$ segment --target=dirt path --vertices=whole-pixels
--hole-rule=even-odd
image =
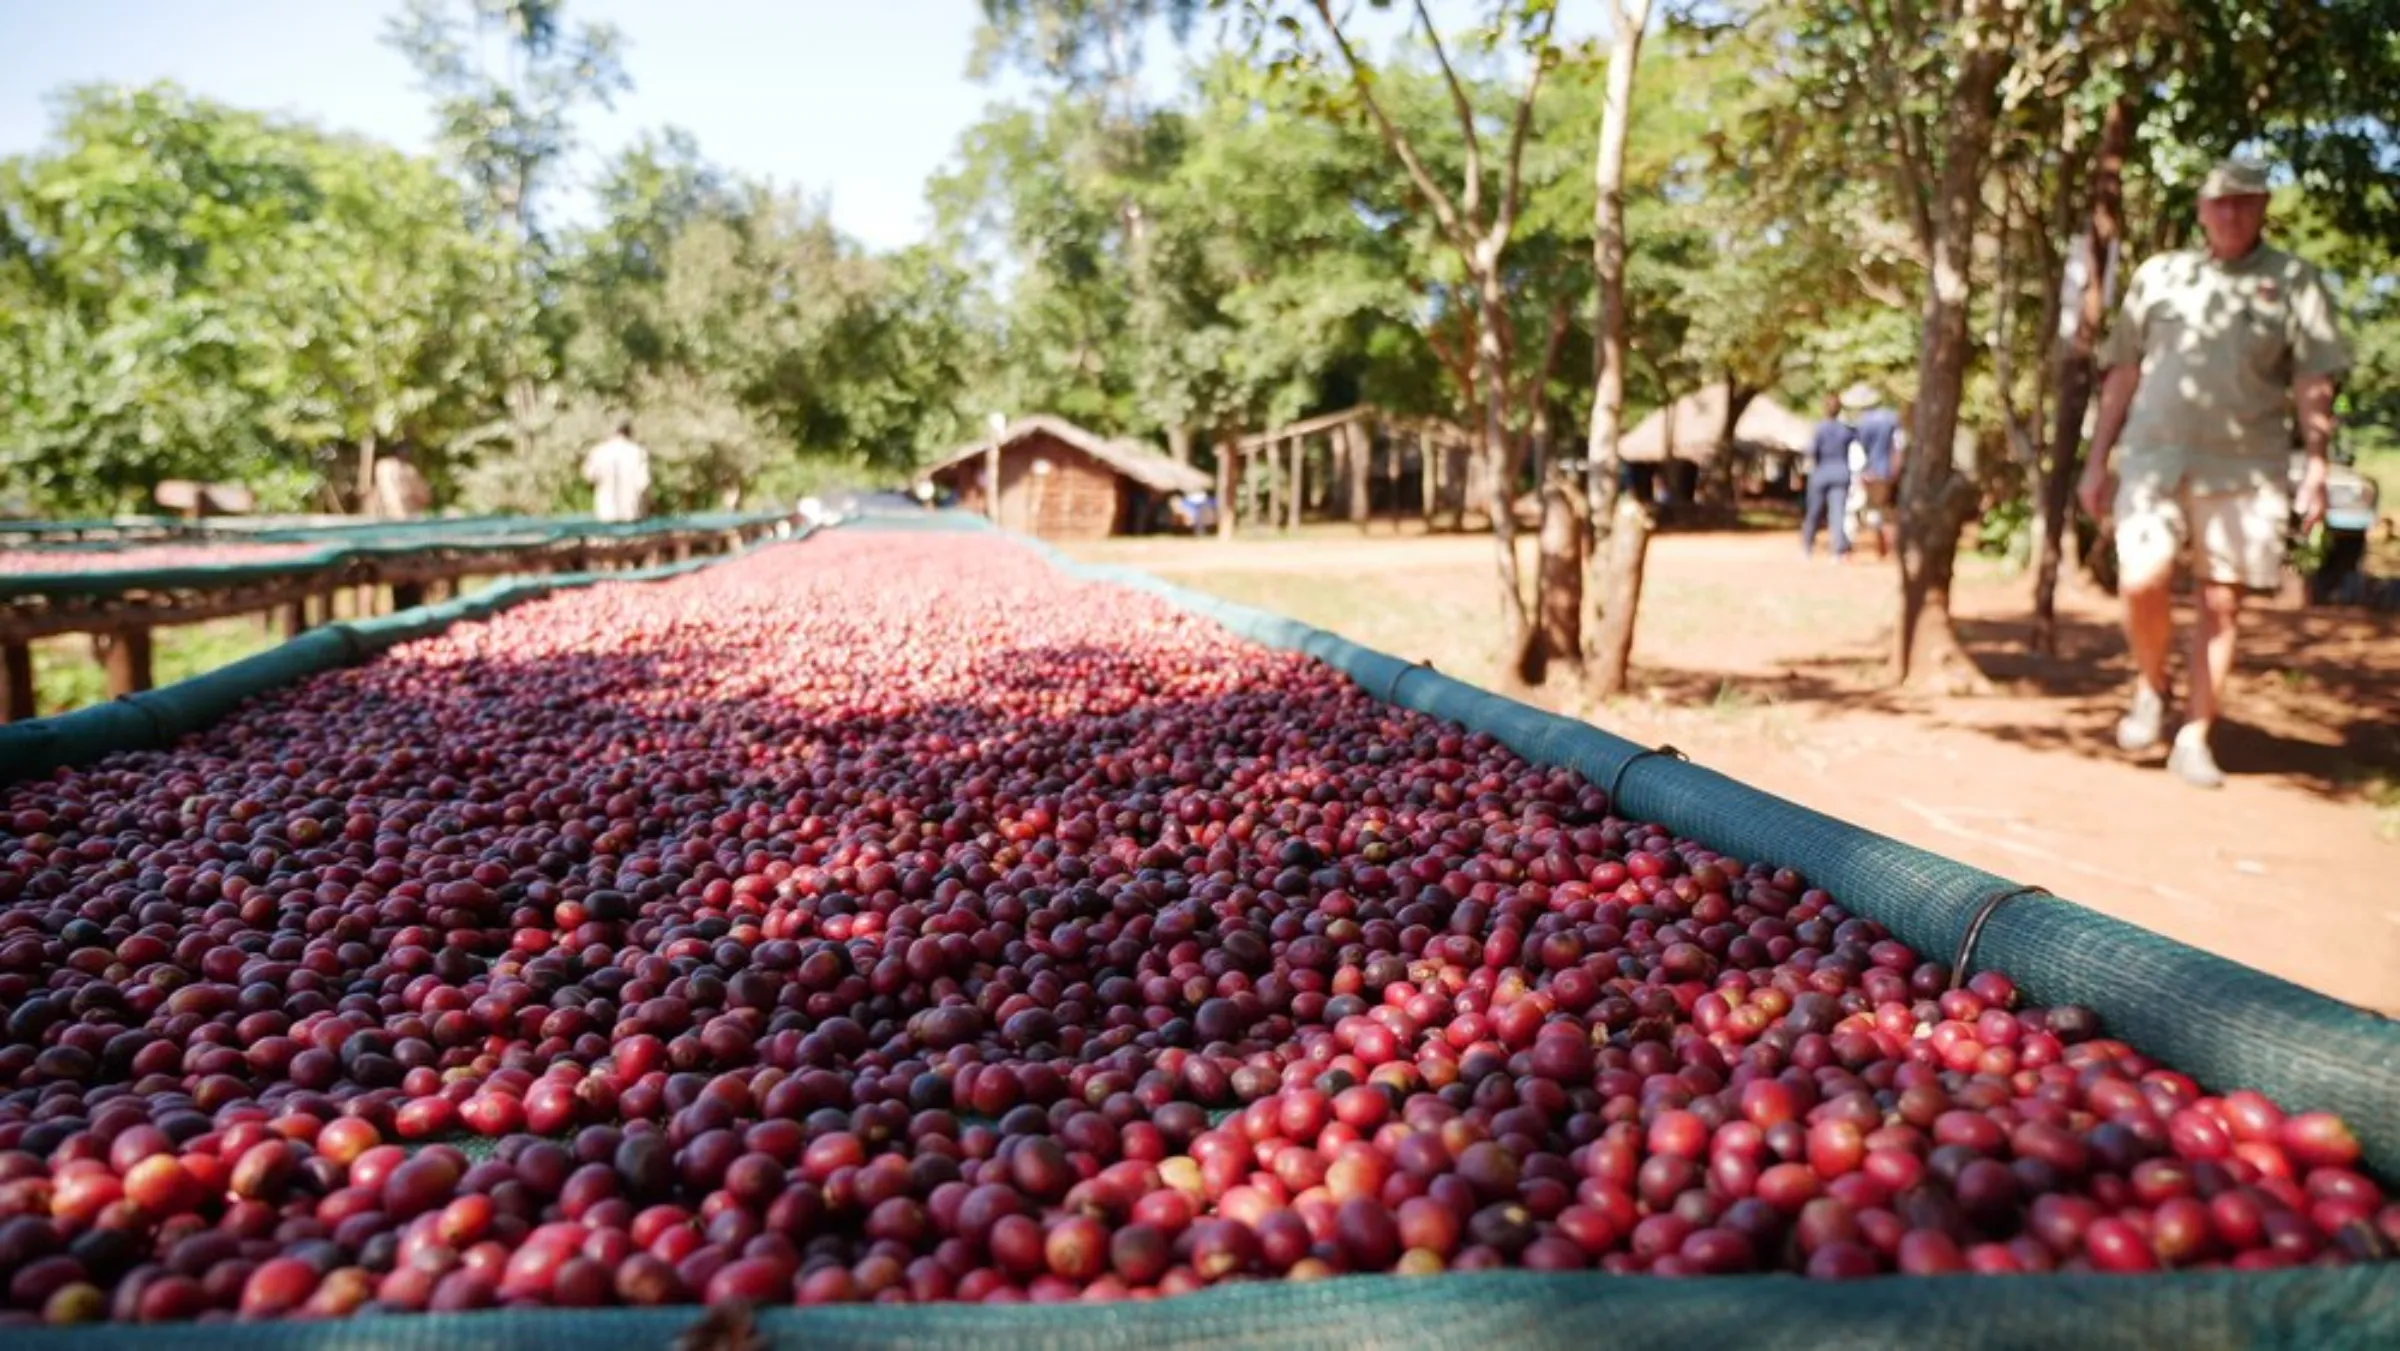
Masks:
[[[2110,597],[2062,594],[2062,655],[2046,661],[2024,653],[2028,581],[1970,560],[1955,602],[1963,636],[2002,692],[1973,699],[1898,694],[1880,685],[1880,662],[1896,581],[1888,565],[1804,563],[1782,532],[1660,537],[1636,652],[1638,694],[1596,709],[1565,693],[1544,700],[1638,741],[1665,741],[1764,790],[2077,901],[2355,1003],[2400,1014],[2400,617],[2254,609],[2219,756],[2233,781],[2216,794],[2186,788],[2148,759],[2120,755],[2108,736],[2128,677]],[[1261,541],[1123,540],[1083,551],[1302,618],[1481,683],[1491,683],[1492,567],[1487,537],[1368,538],[1343,530]]]

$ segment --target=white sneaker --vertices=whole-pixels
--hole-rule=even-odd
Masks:
[[[2168,770],[2192,786],[2204,788],[2222,788],[2226,777],[2216,762],[2199,725],[2191,724],[2179,729],[2167,762]]]
[[[2162,693],[2137,680],[2136,692],[2130,708],[2117,724],[2116,731],[2117,745],[2126,752],[2139,752],[2154,748],[2161,741],[2164,731],[2165,701]]]

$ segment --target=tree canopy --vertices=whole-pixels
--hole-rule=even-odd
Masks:
[[[1501,399],[1510,441],[1575,444],[1592,408],[1595,334],[1592,149],[1599,131],[1606,44],[1531,37],[1555,12],[1545,0],[1452,4],[1346,67],[1310,4],[1195,0],[989,0],[973,72],[1025,71],[1033,92],[989,109],[926,188],[936,227],[923,244],[879,253],[841,235],[822,201],[719,165],[688,133],[656,127],[606,159],[583,214],[561,209],[579,117],[632,87],[640,53],[560,0],[408,0],[389,35],[418,70],[438,151],[425,157],[160,86],[58,90],[49,143],[0,166],[0,475],[38,511],[140,508],[163,477],[240,478],[276,508],[347,508],[374,454],[411,447],[447,506],[576,508],[575,458],[597,427],[629,415],[658,457],[661,502],[695,506],[786,494],[831,477],[892,480],[1000,412],[1047,412],[1200,456],[1217,434],[1363,402],[1479,427]],[[1991,125],[1953,242],[1928,233],[1966,49],[1945,44],[1978,3],[1807,3],[1675,7],[1643,46],[1624,159],[1626,420],[1718,380],[1801,403],[1865,378],[1904,402],[1919,394],[1926,287],[1948,267],[1963,320],[1957,420],[2008,464],[2039,450],[2053,337],[2101,114],[2119,99],[2132,111],[2124,247],[2137,254],[2186,242],[2198,173],[2220,153],[2263,153],[2287,184],[2273,228],[2332,274],[2361,360],[2350,400],[2353,444],[2400,446],[2400,205],[2394,197],[2400,44],[2372,0],[2224,7],[2097,0],[2004,10],[2014,39],[1990,84]],[[1514,215],[1488,296],[1427,184],[1490,217],[1530,53],[1547,66],[1529,109]]]

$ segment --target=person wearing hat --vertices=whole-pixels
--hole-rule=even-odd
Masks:
[[[1855,415],[1856,443],[1863,461],[1853,479],[1850,533],[1853,539],[1872,530],[1879,559],[1889,560],[1893,539],[1893,512],[1901,435],[1899,413],[1883,403],[1880,393],[1871,384],[1857,383],[1842,395],[1843,408]]]
[[[2098,356],[2105,373],[2093,450],[2080,481],[2079,500],[2095,520],[2113,518],[2128,645],[2138,672],[2129,708],[2116,727],[2118,745],[2128,752],[2150,751],[2164,739],[2173,618],[2170,585],[2178,558],[2188,558],[2198,584],[2199,616],[2192,638],[2184,716],[2167,757],[2169,771],[2194,786],[2220,787],[2224,779],[2208,743],[2234,659],[2238,612],[2244,590],[2273,591],[2280,579],[2290,518],[2296,509],[2305,535],[2325,513],[2327,455],[2335,427],[2334,384],[2352,363],[2328,293],[2313,265],[2262,242],[2269,190],[2263,166],[2229,159],[2215,166],[2201,186],[2198,216],[2206,247],[2153,256],[2136,270]],[[2296,405],[2306,462],[2293,501],[2286,496],[2292,405]]]

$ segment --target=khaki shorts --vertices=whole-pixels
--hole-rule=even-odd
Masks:
[[[2195,575],[2202,580],[2269,592],[2280,586],[2289,526],[2290,500],[2281,489],[2264,483],[2222,491],[2203,491],[2154,479],[2128,479],[2120,485],[2114,507],[2115,539],[2121,576],[2131,579],[2167,576],[2180,555],[2188,553]]]

